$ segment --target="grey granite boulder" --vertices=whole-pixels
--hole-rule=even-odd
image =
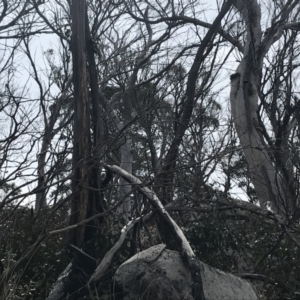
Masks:
[[[166,246],[161,244],[150,248],[137,254],[122,264],[118,269],[115,275],[115,294],[117,299],[132,300],[142,299],[153,300],[182,300],[184,299],[189,300],[193,299],[190,293],[191,285],[191,278],[189,269],[183,262],[178,252],[166,249]],[[257,300],[258,298],[251,286],[247,281],[209,266],[201,262],[201,274],[205,300]]]

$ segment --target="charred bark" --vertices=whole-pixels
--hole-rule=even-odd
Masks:
[[[90,120],[90,107],[87,83],[86,41],[86,25],[85,21],[86,15],[86,0],[78,0],[72,2],[71,7],[72,29],[72,42],[71,47],[73,58],[74,109],[74,126],[73,149],[73,169],[72,190],[73,194],[70,223],[71,225],[79,223],[87,218],[90,207],[89,199],[90,194],[89,189],[91,185],[91,176],[90,172],[91,162]],[[62,299],[70,295],[70,299],[76,296],[80,290],[86,283],[95,268],[95,262],[90,257],[89,249],[85,246],[89,229],[87,225],[83,225],[70,230],[69,236],[69,250],[71,262],[65,271],[54,285],[53,290],[59,293],[51,293],[48,299]]]

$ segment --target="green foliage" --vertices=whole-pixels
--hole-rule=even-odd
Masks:
[[[6,196],[9,195],[11,197],[15,196],[20,194],[21,190],[16,187],[15,183],[2,182],[2,184],[0,180],[0,200]]]
[[[222,214],[215,215],[217,216],[206,215],[201,218],[201,222],[193,224],[186,232],[188,240],[189,240],[197,256],[206,263],[214,267],[221,269],[225,271],[232,272],[235,267],[234,256],[239,255],[243,249],[248,248],[245,239],[244,235],[233,232],[226,221],[226,217]]]
[[[217,205],[210,212],[198,214],[197,221],[190,221],[185,217],[184,231],[198,258],[209,265],[234,274],[259,274],[265,277],[263,281],[252,281],[253,285],[260,291],[262,299],[292,299],[294,293],[300,289],[300,271],[299,250],[282,232],[282,228],[272,221],[252,213],[245,211],[231,209],[225,210]],[[68,263],[68,258],[65,250],[67,233],[50,237],[44,241],[30,260],[25,262],[8,284],[9,292],[6,299],[45,299],[51,287]],[[0,225],[0,261],[5,269],[20,258],[38,237],[44,224],[51,212],[50,208],[44,209],[38,217],[28,208],[21,207],[15,210],[4,210],[1,215],[1,220],[7,220]],[[102,297],[110,295],[113,284],[112,277],[119,265],[133,255],[131,233],[126,239],[122,248],[117,254],[103,280],[90,297]],[[106,220],[103,224],[101,232],[97,237],[98,261],[102,259],[105,254],[114,244],[119,236],[118,226],[111,226],[111,220]],[[68,214],[65,207],[48,220],[48,230],[68,226]],[[149,241],[141,227],[137,236],[138,248],[145,249],[149,246]],[[159,243],[158,232],[151,227],[151,236]]]
[[[280,226],[272,221],[258,215],[240,211],[222,212],[221,213],[216,210],[210,214],[202,214],[199,222],[193,223],[188,226],[185,233],[199,259],[212,266],[231,273],[238,274],[246,273],[263,275],[264,280],[257,281],[257,280],[251,282],[260,291],[262,299],[294,299],[295,292],[300,290],[300,252],[296,245],[283,234]]]
[[[67,257],[64,250],[65,244],[65,234],[63,234],[49,237],[41,244],[39,248],[29,260],[25,262],[12,279],[8,283],[8,289],[10,293],[7,295],[7,299],[45,299],[50,287],[57,279],[59,275],[68,263]],[[51,209],[46,209],[40,212],[40,216],[35,216],[30,208],[25,207],[21,207],[15,210],[3,210],[0,219],[8,219],[0,225],[0,259],[3,265],[4,270],[18,260],[32,245],[40,234],[45,222],[51,213]],[[49,222],[48,231],[52,230],[58,226],[62,227],[67,225],[66,211],[61,211],[54,214],[52,218],[47,221]]]

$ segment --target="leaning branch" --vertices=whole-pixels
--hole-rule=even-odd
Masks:
[[[133,229],[134,225],[142,220],[146,221],[151,217],[152,217],[153,213],[150,213],[143,217],[140,217],[134,220],[128,222],[128,224],[123,227],[121,231],[121,234],[118,240],[114,245],[106,254],[99,265],[94,272],[89,281],[88,284],[90,284],[97,281],[98,280],[103,276],[110,265],[113,258],[116,253],[121,247],[123,244],[128,232],[132,229]]]
[[[181,229],[171,217],[155,193],[147,187],[143,186],[143,183],[137,178],[131,174],[130,174],[121,168],[115,165],[112,166],[108,165],[104,165],[109,169],[117,174],[130,184],[138,186],[138,188],[143,195],[148,199],[153,208],[157,210],[159,215],[171,230],[174,235],[176,240],[179,244],[184,254],[192,257],[196,257],[184,234]]]
[[[204,295],[201,274],[201,267],[200,263],[197,259],[189,243],[181,229],[177,224],[171,217],[155,193],[147,187],[143,186],[142,182],[137,178],[116,165],[111,166],[109,165],[104,165],[109,169],[117,174],[130,184],[137,186],[139,190],[148,200],[154,209],[156,209],[160,218],[162,219],[170,231],[173,235],[181,250],[182,258],[188,263],[190,270],[191,274],[192,288],[192,295],[195,300],[204,300]]]

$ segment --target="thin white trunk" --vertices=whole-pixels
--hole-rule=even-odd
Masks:
[[[122,214],[124,219],[125,219],[126,223],[130,220],[131,216],[131,198],[129,195],[131,188],[131,185],[122,178],[120,178],[119,197],[120,199],[124,198],[124,200],[122,204],[119,208],[118,210],[118,214]],[[121,146],[120,151],[121,149],[121,162],[120,167],[124,170],[130,174],[132,174],[132,165],[133,161],[132,148],[132,140],[130,137],[130,133],[126,133],[126,139],[125,143]],[[125,195],[128,195],[126,198]]]
[[[262,50],[262,33],[260,21],[261,16],[260,7],[256,0],[237,1],[236,6],[245,19],[247,30],[246,42],[244,49],[243,58],[237,69],[236,73],[231,76],[231,90],[230,94],[231,110],[234,122],[246,160],[248,164],[254,186],[261,205],[265,207],[269,204],[274,211],[283,215],[287,213],[287,203],[286,194],[283,189],[282,180],[272,161],[263,137],[259,130],[260,126],[258,118],[258,91],[263,64],[263,54],[267,49]]]
[[[246,160],[248,164],[254,186],[261,205],[265,208],[269,202],[274,211],[279,212],[282,203],[281,194],[280,181],[267,151],[266,145],[262,136],[258,131],[259,125],[257,116],[258,102],[258,96],[256,88],[256,82],[252,75],[250,81],[246,80],[248,70],[245,67],[245,62],[243,61],[238,68],[236,74],[232,77],[230,98],[231,104],[231,110],[234,122],[244,153]]]

